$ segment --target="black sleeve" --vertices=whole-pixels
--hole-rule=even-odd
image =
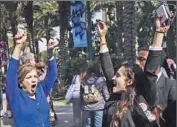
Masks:
[[[165,79],[167,80],[167,85],[171,86],[170,87],[170,89],[168,95],[168,104],[175,102],[176,102],[177,95],[176,90],[177,90],[176,87],[176,80]]]
[[[145,83],[144,87],[145,86],[147,101],[150,107],[152,108],[156,106],[159,102],[158,94],[157,93],[157,88],[158,90],[156,81],[157,79],[157,74],[156,76],[155,72],[158,68],[159,66],[160,68],[164,60],[163,53],[163,51],[162,50],[158,51],[160,50],[154,51],[155,50],[151,51],[153,50],[149,51],[149,53],[146,63],[145,68],[144,70],[146,79]]]
[[[108,84],[108,88],[110,88],[110,86],[112,79],[114,75],[114,70],[112,62],[110,56],[109,52],[104,52],[106,53],[100,53],[101,67],[102,65],[103,72],[106,78],[106,80]]]
[[[165,120],[166,126],[169,127],[176,127],[176,101],[175,101],[171,103],[170,103],[164,111],[163,113],[163,117]]]

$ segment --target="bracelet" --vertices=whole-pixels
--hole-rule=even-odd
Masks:
[[[99,46],[106,45],[108,44],[106,43],[100,43]]]
[[[166,32],[156,31],[155,32],[160,33],[164,33]]]

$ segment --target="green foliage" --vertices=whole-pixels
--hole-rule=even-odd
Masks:
[[[54,16],[59,15],[58,12],[58,6],[57,1],[43,2],[34,1],[34,6],[38,6],[39,8],[39,10],[36,10],[34,14],[33,13],[34,25],[35,31],[34,31],[36,36],[34,37],[38,40],[43,37],[45,38],[46,36],[46,29],[47,31],[45,24],[46,26],[45,22],[47,15],[48,17],[48,22],[49,20],[48,25],[49,25],[48,30],[51,31],[51,27],[53,23],[57,21],[52,19],[54,19]],[[55,24],[57,24],[56,22]]]
[[[62,83],[66,83],[61,85],[68,85],[70,82],[71,84],[71,82],[73,75],[79,74],[81,70],[81,68],[87,63],[87,59],[86,61],[85,56],[80,56],[82,55],[75,57],[74,57],[70,59],[66,60],[66,64],[59,70],[62,72],[64,73],[62,73],[60,78],[63,79],[64,82]]]
[[[39,20],[43,17],[49,14],[52,15],[56,14],[56,13],[58,10],[58,5],[56,1],[44,2],[42,2],[34,1],[34,5],[38,5],[40,8],[39,12],[38,10],[37,13],[34,13],[34,18],[33,16],[34,20],[38,21]]]

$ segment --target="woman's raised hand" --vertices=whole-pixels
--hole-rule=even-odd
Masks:
[[[22,45],[26,42],[27,38],[27,32],[22,33],[24,34],[16,34],[14,38],[15,38],[16,42],[16,44],[21,44]]]
[[[105,23],[106,22],[101,21],[97,24],[98,30],[98,32],[101,39],[104,38],[105,38],[105,37],[107,33],[108,28]]]
[[[161,21],[160,21],[163,15],[159,16],[161,17],[157,17],[155,22],[156,30],[157,32],[166,33],[168,30],[170,26],[168,25],[165,26],[161,24]]]

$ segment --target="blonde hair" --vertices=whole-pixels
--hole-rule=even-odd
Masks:
[[[25,64],[21,66],[20,67],[18,70],[18,82],[21,83],[22,83],[27,74],[31,72],[32,70],[36,70],[35,66],[34,66],[30,64]]]

